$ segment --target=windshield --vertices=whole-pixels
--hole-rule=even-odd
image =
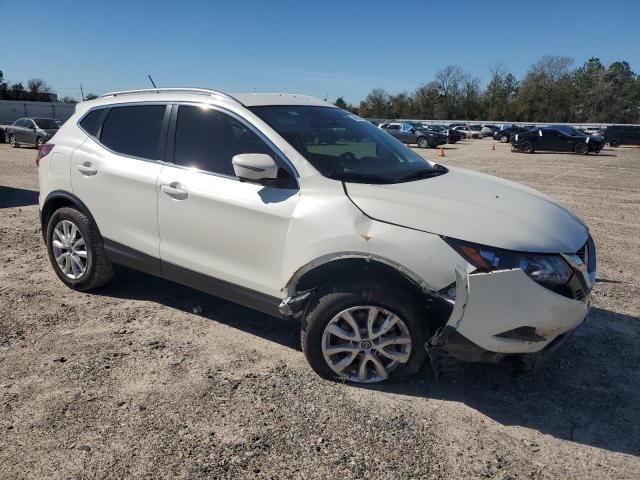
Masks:
[[[572,127],[568,126],[564,126],[560,125],[562,126],[555,126],[553,127],[569,135],[576,136],[585,136],[586,134]]]
[[[52,119],[34,119],[35,122],[39,128],[44,129],[58,129],[59,127],[57,123]]]
[[[256,106],[249,108],[273,128],[316,168],[324,176],[341,181],[363,183],[398,183],[443,173],[447,170],[437,168],[389,134],[361,118],[346,111],[337,108],[317,106]]]

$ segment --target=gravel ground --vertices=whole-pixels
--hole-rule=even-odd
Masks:
[[[519,181],[551,195],[583,218],[590,226],[599,249],[599,283],[595,286],[590,318],[545,370],[516,378],[504,367],[470,366],[456,378],[437,383],[428,367],[408,383],[375,388],[361,388],[320,380],[307,365],[298,347],[298,324],[269,317],[210,296],[146,275],[119,268],[115,282],[91,294],[73,292],[58,281],[48,262],[38,228],[36,151],[0,145],[0,478],[366,478],[494,478],[498,479],[605,478],[640,478],[640,148],[618,148],[585,157],[569,154],[516,154],[500,143],[493,152],[490,140],[466,141],[445,147],[445,158],[437,158],[437,150],[419,151],[430,158]]]

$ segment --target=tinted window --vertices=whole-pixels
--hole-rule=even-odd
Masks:
[[[260,139],[254,132],[232,117],[215,109],[192,106],[180,106],[178,112],[175,139],[175,156],[174,160],[176,164],[192,167],[211,172],[235,177],[232,162],[233,156],[244,153],[265,153],[274,156],[269,146]]]
[[[95,136],[97,135],[100,125],[100,120],[103,113],[103,109],[98,109],[90,112],[81,120],[80,125],[88,134]]]
[[[34,119],[35,122],[39,128],[44,129],[58,129],[58,124],[52,119]]]
[[[390,125],[387,127],[386,128],[390,130],[398,130],[400,129],[400,125],[396,125],[398,124],[394,125]]]
[[[15,122],[14,122],[13,126],[22,127],[24,126],[24,119],[20,119]]]
[[[150,159],[160,159],[159,142],[162,123],[166,107],[162,105],[138,105],[140,106],[112,107],[103,124],[100,141],[113,151],[127,155]]]

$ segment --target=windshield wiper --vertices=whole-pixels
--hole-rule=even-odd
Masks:
[[[399,178],[396,182],[402,182],[414,180],[430,178],[444,174],[448,172],[447,168],[439,164],[435,164],[432,169],[427,169],[419,170],[405,176]]]
[[[342,173],[336,173],[327,175],[327,177],[333,179],[346,182],[362,183],[377,184],[386,184],[393,183],[393,179],[386,177],[378,175],[361,173],[349,172],[344,172]]]

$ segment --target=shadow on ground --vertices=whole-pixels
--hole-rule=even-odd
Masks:
[[[514,425],[530,428],[555,437],[626,454],[640,455],[640,373],[637,367],[640,363],[640,318],[592,307],[588,320],[541,371],[515,377],[507,365],[494,366],[466,364],[456,376],[436,381],[428,366],[413,380],[405,383],[371,387],[353,387],[425,398],[461,402],[505,426]],[[152,301],[186,312],[193,312],[194,307],[202,307],[202,316],[299,351],[299,325],[291,321],[278,319],[174,283],[145,274],[118,267],[118,279],[95,293],[111,297]]]
[[[38,191],[16,188],[0,185],[0,208],[5,208],[20,207],[34,205],[38,204]]]

